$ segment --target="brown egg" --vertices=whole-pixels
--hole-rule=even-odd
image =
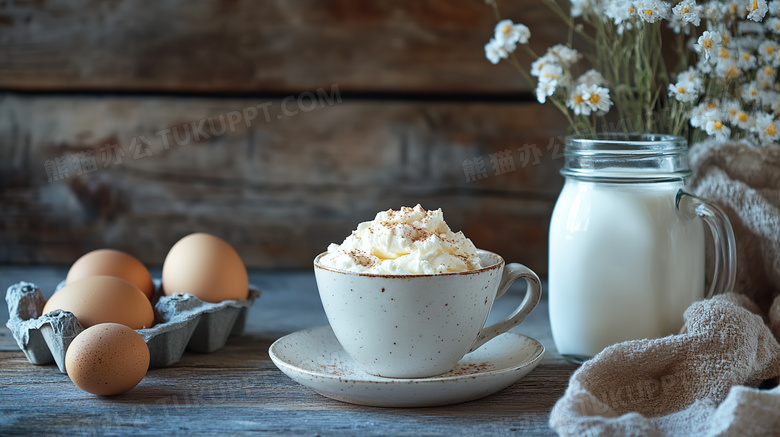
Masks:
[[[152,327],[154,320],[154,314],[151,304],[144,294],[133,284],[123,279],[107,276],[95,276],[85,278],[65,286],[56,292],[46,303],[43,310],[44,314],[57,309],[61,309],[73,313],[81,325],[86,328],[102,323],[117,323],[125,325],[133,329],[140,329]]]
[[[206,302],[219,302],[225,300],[239,300],[248,298],[248,277],[246,269],[241,259],[237,253],[228,243],[217,237],[203,233],[195,233],[187,236],[178,241],[170,250],[165,259],[162,272],[163,294],[170,295],[177,293],[189,293]]]
[[[78,387],[90,393],[103,396],[117,395],[133,388],[144,378],[150,363],[150,353],[147,345],[141,335],[127,326],[114,323],[103,323],[91,327],[81,332],[70,344],[65,357],[65,365],[68,376]]]
[[[140,261],[125,252],[111,249],[100,249],[88,253],[79,258],[71,267],[66,278],[66,284],[70,284],[86,277],[95,276],[111,276],[127,280],[140,289],[148,298],[152,297],[154,287],[150,273]]]

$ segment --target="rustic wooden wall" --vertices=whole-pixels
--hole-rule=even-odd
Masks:
[[[492,66],[484,57],[482,46],[489,40],[495,20],[492,10],[480,0],[440,0],[383,2],[329,1],[155,1],[0,1],[0,263],[69,263],[87,250],[111,246],[129,251],[151,265],[161,263],[169,247],[187,232],[204,231],[220,235],[236,247],[248,265],[256,267],[308,267],[314,255],[380,210],[419,203],[428,208],[443,208],[451,227],[463,230],[477,245],[546,273],[548,220],[563,179],[558,174],[563,125],[556,111],[533,102],[529,87],[509,65]],[[537,0],[500,3],[504,15],[531,26],[536,52],[566,37],[552,14]]]

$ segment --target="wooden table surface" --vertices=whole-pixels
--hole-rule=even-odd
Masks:
[[[168,368],[151,370],[136,388],[120,396],[101,398],[82,391],[53,365],[36,366],[29,363],[5,327],[7,309],[0,312],[0,435],[141,435],[196,434],[389,435],[462,435],[467,436],[554,435],[548,424],[549,411],[566,388],[569,377],[576,367],[565,362],[557,352],[551,337],[545,297],[527,321],[513,330],[538,340],[546,347],[546,356],[540,365],[527,376],[503,391],[483,399],[449,406],[425,408],[374,408],[342,403],[319,395],[291,380],[275,367],[268,356],[268,347],[279,337],[299,330],[328,324],[319,300],[313,273],[306,271],[250,271],[250,282],[261,289],[263,294],[250,311],[244,335],[229,339],[224,349],[211,354],[186,353],[180,362]],[[0,266],[0,285],[3,289],[21,280],[35,282],[47,297],[66,273],[66,267],[28,267]],[[506,296],[497,301],[490,319],[504,317],[520,301],[523,285],[517,284]]]

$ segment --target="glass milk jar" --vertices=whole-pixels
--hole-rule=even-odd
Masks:
[[[691,174],[687,159],[687,144],[684,138],[662,135],[635,135],[614,134],[587,138],[567,137],[563,174],[565,183],[553,211],[549,239],[549,309],[553,338],[560,353],[571,361],[580,362],[593,356],[609,345],[628,340],[658,337],[678,333],[683,324],[683,312],[696,300],[709,294],[732,290],[735,271],[735,250],[733,232],[727,218],[719,208],[688,193],[687,180]],[[709,292],[705,293],[705,255],[704,222],[711,228],[715,242],[715,277]]]

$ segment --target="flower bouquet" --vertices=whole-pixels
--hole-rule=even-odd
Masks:
[[[535,88],[535,95],[540,103],[551,102],[566,116],[574,134],[594,134],[598,131],[609,132],[662,133],[683,136],[694,142],[710,137],[722,140],[729,139],[756,145],[765,145],[777,142],[779,136],[777,118],[780,113],[780,87],[775,82],[780,61],[780,1],[753,0],[697,2],[693,0],[672,1],[644,0],[571,0],[568,10],[554,0],[542,0],[568,27],[568,39],[539,55],[529,47],[531,32],[528,27],[502,17],[496,0],[489,0],[498,20],[493,37],[485,46],[486,57],[495,64],[504,60],[514,66]],[[519,48],[534,59],[528,69],[517,54]]]

